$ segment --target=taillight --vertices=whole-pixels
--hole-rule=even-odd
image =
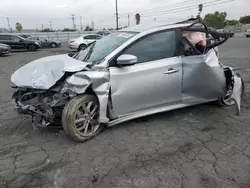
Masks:
[[[72,43],[76,41],[72,40],[69,42]]]

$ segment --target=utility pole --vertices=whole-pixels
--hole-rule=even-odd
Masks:
[[[72,18],[73,28],[74,30],[75,28],[75,21],[74,23],[75,18],[75,14],[70,14],[71,18]]]
[[[11,32],[11,29],[9,21],[9,17],[7,17],[8,26],[9,28],[9,32]]]
[[[119,28],[118,23],[118,4],[117,0],[115,0],[116,2],[116,27],[117,31],[119,29],[118,26]]]
[[[52,25],[50,20],[50,29],[52,32]]]
[[[81,32],[83,30],[82,17],[83,16],[80,16],[80,20],[81,24],[80,22],[81,28]]]
[[[128,28],[130,25],[130,15],[128,13]]]

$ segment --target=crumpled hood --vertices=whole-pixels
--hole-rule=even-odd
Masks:
[[[48,89],[54,85],[65,73],[66,72],[75,72],[83,70],[88,70],[90,69],[86,67],[92,63],[90,63],[82,62],[73,58],[69,57],[67,54],[59,55],[50,56],[38,59],[31,62],[25,65],[14,72],[11,77],[11,81],[15,86],[24,88],[43,89]]]

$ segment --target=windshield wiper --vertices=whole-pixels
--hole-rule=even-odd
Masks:
[[[94,42],[91,44],[89,45],[92,45],[90,48],[83,61],[84,61],[88,60],[93,51],[93,49],[96,43]]]

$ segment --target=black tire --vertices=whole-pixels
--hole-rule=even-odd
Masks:
[[[220,98],[216,101],[218,106],[223,107],[231,106],[235,104],[235,102],[233,102],[230,104],[225,103],[225,102],[224,98]],[[245,85],[243,80],[241,77],[242,83],[242,88],[241,99],[244,95],[245,91]]]
[[[87,45],[83,44],[82,44],[78,47],[78,51],[83,50],[87,48]]]
[[[30,44],[27,46],[27,50],[30,51],[36,51],[37,49],[36,45],[32,44]]]
[[[52,48],[56,48],[57,46],[57,44],[55,43],[51,43],[50,46]]]
[[[250,36],[248,35],[245,37],[249,38]]]
[[[99,103],[97,98],[93,95],[81,95],[83,96],[79,96],[75,97],[68,102],[65,106],[63,110],[62,117],[62,125],[65,132],[69,137],[78,142],[84,142],[96,136],[104,129],[103,125],[99,123],[94,126],[97,126],[93,132],[92,131],[93,125],[92,127],[90,123],[92,119],[98,123],[99,115]],[[80,131],[75,122],[78,115],[77,112],[81,112],[78,110],[84,105],[89,103],[91,103],[95,105],[98,105],[98,108],[96,112],[98,112],[98,113],[95,120],[94,119],[94,118],[90,119],[87,120],[87,117],[84,118],[83,125],[80,126],[80,130],[82,128],[84,129]],[[87,135],[86,134],[89,129],[91,129],[91,134]],[[85,113],[81,114],[84,116],[88,116],[90,117],[91,113],[88,115]],[[78,123],[83,123],[81,122],[80,122]],[[79,118],[80,119],[83,117]],[[86,132],[84,131],[87,130]]]

